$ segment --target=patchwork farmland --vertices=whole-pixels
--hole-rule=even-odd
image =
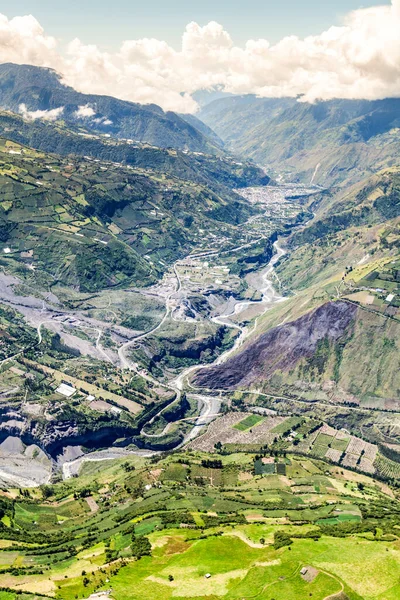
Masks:
[[[192,442],[189,448],[200,451],[213,452],[217,449],[227,453],[242,451],[268,451],[278,456],[290,452],[312,456],[348,468],[365,473],[395,480],[400,478],[400,469],[397,463],[381,453],[377,444],[373,444],[353,435],[345,429],[336,429],[326,424],[322,424],[313,419],[306,418],[263,415],[246,412],[232,412],[218,418],[209,426],[207,431]]]
[[[261,445],[271,443],[275,439],[274,429],[285,421],[285,417],[269,417],[261,418],[257,415],[250,413],[229,413],[214,421],[209,427],[206,433],[197,438],[191,445],[192,449],[204,451],[213,451],[216,444],[219,442],[223,444],[244,444]],[[249,423],[254,423],[254,426],[248,426]]]

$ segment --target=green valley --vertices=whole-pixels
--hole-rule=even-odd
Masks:
[[[227,97],[215,100],[201,109],[200,118],[218,134],[230,150],[251,158],[263,165],[272,173],[291,180],[295,177],[299,181],[327,186],[356,183],[366,176],[386,167],[396,166],[399,152],[399,98],[389,98],[374,101],[338,99],[317,102],[313,104],[299,101],[293,98],[260,98],[248,95]]]
[[[222,97],[201,108],[197,116],[165,112],[159,107],[73,90],[50,68],[3,63],[0,72],[0,600],[144,600],[186,598],[209,600],[395,600],[400,592],[400,188],[398,100],[328,100],[311,104],[288,98],[225,95],[223,89],[202,90]]]

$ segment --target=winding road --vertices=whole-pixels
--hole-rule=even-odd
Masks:
[[[174,291],[167,295],[166,300],[165,312],[161,321],[154,327],[150,330],[142,334],[136,336],[121,346],[118,350],[118,355],[121,362],[122,368],[133,370],[137,372],[139,367],[136,363],[132,363],[126,356],[126,350],[135,345],[139,341],[144,339],[162,327],[162,326],[169,316],[171,311],[170,303],[172,296],[180,291],[182,286],[180,277],[176,268],[176,264],[174,264],[173,269],[177,283],[176,288]],[[163,386],[166,386],[150,377],[149,380]]]
[[[179,402],[186,388],[191,398],[198,401],[198,416],[184,419],[176,422],[192,422],[193,426],[183,439],[181,446],[185,445],[194,438],[220,413],[222,401],[218,391],[197,390],[190,385],[189,379],[196,371],[222,364],[230,358],[254,332],[257,326],[258,319],[276,303],[285,300],[275,289],[273,283],[275,275],[274,266],[286,252],[275,241],[274,246],[275,252],[269,263],[260,274],[256,287],[263,297],[259,300],[240,300],[226,309],[225,313],[210,317],[210,321],[218,325],[236,329],[239,333],[232,347],[224,352],[211,364],[200,363],[184,369],[176,378],[168,382],[159,381],[146,372],[128,356],[129,349],[161,329],[176,307],[174,302],[184,291],[179,269],[182,258],[171,267],[176,284],[163,297],[165,301],[165,311],[160,321],[153,328],[130,339],[118,348],[118,357],[122,368],[136,373],[154,385],[174,391],[174,398],[147,421],[140,432],[144,437],[157,438],[164,436],[173,424],[167,424],[161,432],[150,433],[145,430],[155,422],[158,417],[175,403]],[[260,243],[268,237],[263,235],[247,243],[223,251],[211,250],[189,255],[190,260],[200,262],[207,257],[215,257],[235,253]],[[242,325],[234,320],[252,305],[257,305],[261,310],[252,327]],[[96,452],[63,465],[64,477],[70,477],[84,460],[95,460]],[[100,344],[103,332],[100,328],[90,327],[97,332],[96,347],[106,361],[112,361]],[[45,319],[37,325],[38,345],[43,342],[42,327],[51,320]],[[115,457],[114,449],[110,448],[97,457],[105,460]],[[86,327],[81,323],[79,327]],[[148,455],[154,453],[150,450]],[[142,454],[141,450],[136,453]]]
[[[263,310],[261,316],[276,303],[285,299],[274,290],[271,276],[274,272],[274,266],[285,253],[276,241],[274,245],[276,252],[262,274],[262,286],[259,290],[262,295],[262,299],[255,301],[240,301],[235,304],[234,310],[210,319],[215,323],[239,330],[240,334],[235,341],[234,345],[218,357],[213,363],[201,364],[196,365],[184,370],[176,379],[171,382],[172,386],[178,390],[182,390],[184,386],[185,380],[197,370],[205,368],[209,368],[224,363],[244,342],[255,330],[259,317],[257,317],[254,327],[250,329],[232,322],[229,317],[238,315],[252,305],[263,306]]]
[[[261,285],[259,289],[263,299],[255,301],[238,301],[235,305],[234,310],[209,319],[214,323],[239,330],[240,332],[232,347],[219,356],[213,363],[199,364],[186,368],[173,380],[166,384],[158,381],[141,371],[140,375],[153,383],[173,390],[176,395],[169,405],[164,407],[145,424],[141,431],[141,435],[150,438],[159,438],[167,434],[171,424],[167,424],[161,432],[152,434],[147,432],[146,428],[154,423],[158,417],[171,406],[179,401],[185,387],[191,388],[188,378],[198,370],[212,367],[223,363],[242,346],[245,340],[255,331],[259,316],[255,321],[254,326],[250,328],[231,322],[230,317],[236,317],[253,305],[262,306],[263,310],[260,317],[276,303],[285,300],[274,288],[272,280],[275,265],[285,253],[276,241],[274,244],[275,252],[268,265],[264,270],[261,277]],[[183,445],[198,435],[203,428],[220,413],[221,401],[215,398],[215,394],[208,396],[204,394],[190,394],[202,402],[202,407],[192,429],[184,438]],[[177,267],[175,262],[173,269],[176,279],[175,290],[167,295],[165,314],[159,324],[149,331],[138,336],[121,346],[118,352],[123,366],[139,373],[139,366],[128,359],[125,354],[126,350],[153,333],[161,327],[171,313],[170,301],[173,296],[182,290],[182,284]],[[239,248],[235,248],[230,251],[235,252]],[[198,258],[205,258],[203,254]]]

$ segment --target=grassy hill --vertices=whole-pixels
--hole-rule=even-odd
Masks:
[[[289,180],[311,181],[325,187],[345,183],[354,183],[380,169],[396,165],[400,147],[399,99],[389,99],[374,101],[342,100],[325,101],[314,104],[300,103],[293,99],[264,99],[251,96],[235,96],[216,100],[202,108],[199,117],[220,136],[231,150],[246,156],[267,167],[271,173],[282,175]]]
[[[9,591],[0,592],[0,600],[33,599],[41,595],[63,599],[84,599],[103,590],[114,600],[136,599],[138,588],[142,599],[183,597],[240,598],[262,594],[277,600],[311,597],[322,600],[333,593],[350,600],[379,597],[391,599],[396,597],[400,570],[400,555],[398,547],[399,501],[390,488],[368,477],[312,459],[290,455],[270,460],[268,451],[259,455],[244,453],[210,455],[198,452],[147,459],[133,456],[117,461],[83,463],[79,478],[29,492],[9,490],[0,495],[2,518],[0,536],[2,541],[0,585]]]
[[[145,285],[155,281],[163,271],[165,265],[188,253],[197,243],[199,228],[218,231],[222,223],[235,234],[235,224],[246,219],[254,211],[220,179],[202,176],[210,185],[200,183],[200,169],[196,163],[191,170],[189,157],[185,157],[189,168],[182,168],[185,179],[169,175],[162,162],[159,170],[152,171],[79,157],[64,158],[36,151],[3,138],[1,142],[0,171],[1,182],[0,223],[0,234],[3,247],[10,250],[2,253],[2,264],[19,275],[34,277],[52,286],[58,281],[82,291],[92,291],[111,286],[126,285],[129,281]],[[236,169],[226,162],[227,180]],[[180,160],[173,154],[164,158],[172,164]]]
[[[400,246],[399,227],[400,205],[399,170],[391,169],[380,172],[349,189],[323,193],[309,205],[316,211],[315,219],[289,236],[287,243],[290,251],[280,262],[277,268],[279,284],[289,299],[264,315],[245,347],[223,365],[199,372],[195,380],[198,386],[215,389],[257,389],[269,393],[303,398],[311,401],[321,399],[331,404],[344,403],[398,411],[400,383],[399,374],[400,315],[399,310],[400,286],[399,274]]]

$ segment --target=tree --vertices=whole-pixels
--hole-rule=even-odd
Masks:
[[[139,559],[143,556],[147,556],[151,555],[151,544],[146,536],[138,536],[132,535],[131,551],[133,556]]]
[[[48,485],[42,485],[41,488],[40,487],[44,499],[46,500],[47,499],[53,495],[53,490],[52,486]]]

